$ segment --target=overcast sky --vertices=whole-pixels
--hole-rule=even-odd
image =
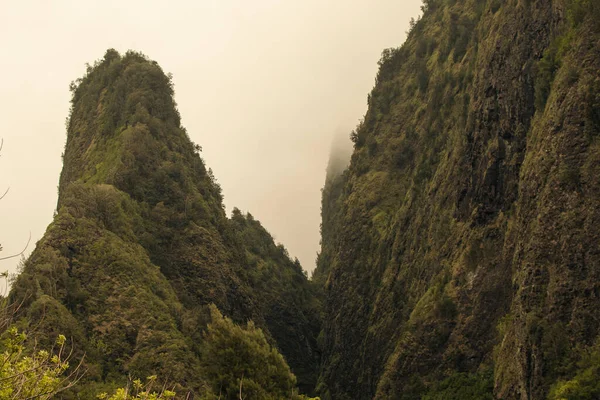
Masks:
[[[57,188],[66,133],[64,122],[69,110],[69,83],[85,73],[85,63],[101,58],[107,48],[140,50],[174,75],[176,98],[184,125],[193,141],[203,146],[203,157],[223,188],[228,214],[233,206],[252,213],[293,256],[299,258],[305,270],[312,271],[319,246],[320,194],[332,139],[337,132],[347,135],[366,111],[366,98],[373,85],[381,49],[398,46],[404,41],[409,19],[418,15],[421,0],[225,0],[163,1],[0,0],[0,136],[5,142],[0,157],[0,195],[8,186],[11,190],[0,203],[0,243],[5,247],[0,257],[20,251],[31,231],[30,253],[52,219],[57,199]],[[14,271],[17,261],[0,261],[0,270]]]

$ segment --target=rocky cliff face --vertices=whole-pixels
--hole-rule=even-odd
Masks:
[[[51,333],[62,333],[72,338],[79,354],[86,353],[87,380],[92,386],[113,382],[121,383],[128,375],[143,377],[156,373],[184,388],[200,391],[204,384],[199,365],[199,347],[208,318],[208,304],[213,303],[225,314],[240,322],[252,319],[280,349],[297,375],[301,389],[313,389],[318,360],[316,340],[319,330],[319,303],[299,264],[291,261],[284,248],[275,246],[270,235],[254,220],[248,220],[238,212],[231,221],[224,214],[220,189],[200,158],[200,147],[193,144],[180,124],[170,79],[156,63],[137,53],[130,52],[123,56],[110,49],[103,59],[88,69],[88,75],[72,84],[73,98],[60,184],[57,215],[13,285],[12,300],[23,305],[24,314],[36,329],[39,341],[50,340]],[[268,271],[276,276],[257,287],[256,281]],[[258,237],[244,234],[251,229]]]
[[[356,146],[349,169],[335,179],[329,179],[323,193],[323,243],[315,277],[325,285],[326,295],[323,337],[324,358],[319,389],[325,399],[482,399],[486,398],[539,399],[571,393],[565,384],[576,382],[593,396],[600,395],[582,376],[600,367],[589,355],[598,353],[600,326],[599,168],[600,100],[600,6],[595,1],[520,1],[430,0],[403,47],[384,52],[365,118],[352,135]]]

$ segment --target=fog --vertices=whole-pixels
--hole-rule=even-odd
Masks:
[[[320,197],[333,138],[346,138],[365,112],[367,95],[373,85],[381,49],[398,46],[404,41],[409,19],[419,13],[420,0],[292,0],[134,1],[0,0],[0,47],[2,51],[0,96],[3,148],[0,157],[0,194],[10,186],[10,191],[0,202],[0,258],[20,251],[32,234],[30,253],[52,219],[56,204],[61,158],[66,135],[64,123],[69,110],[69,83],[85,73],[85,63],[101,58],[107,48],[140,50],[173,74],[177,101],[184,125],[193,141],[203,146],[203,157],[222,186],[228,213],[234,206],[252,213],[293,256],[299,258],[305,270],[312,271],[319,245]],[[14,272],[18,259],[0,262],[0,270]]]
[[[325,183],[326,182],[342,174],[349,165],[351,156],[353,151],[353,144],[349,138],[348,130],[342,129],[338,129],[333,137],[330,149],[326,171]]]

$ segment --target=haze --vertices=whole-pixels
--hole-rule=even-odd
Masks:
[[[233,206],[252,213],[293,256],[299,258],[305,270],[312,271],[319,246],[320,196],[333,137],[346,137],[366,111],[367,93],[372,89],[381,49],[398,46],[404,41],[409,19],[418,15],[421,0],[314,0],[292,1],[261,0],[177,1],[0,1],[0,43],[4,53],[0,67],[0,107],[4,145],[0,158],[0,194],[9,186],[11,191],[0,202],[0,242],[4,248],[0,257],[19,252],[32,234],[30,253],[52,219],[57,199],[57,188],[66,133],[64,124],[69,108],[69,83],[85,73],[85,63],[101,58],[107,48],[140,50],[174,75],[176,98],[184,125],[193,141],[203,146],[203,157],[222,186],[228,213]],[[14,272],[18,259],[0,262],[0,270]]]

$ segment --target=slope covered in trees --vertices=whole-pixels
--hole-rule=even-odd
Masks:
[[[600,324],[600,26],[600,3],[592,0],[427,0],[422,18],[415,23],[404,46],[384,51],[375,86],[368,99],[368,112],[352,135],[355,147],[349,168],[342,174],[328,179],[323,194],[322,246],[315,278],[325,286],[323,363],[318,390],[325,399],[546,399],[594,399],[600,396],[597,383]]]
[[[252,215],[248,214],[244,216],[238,209],[234,209],[231,221],[234,233],[243,247],[246,257],[248,269],[248,278],[251,286],[258,294],[258,307],[274,339],[285,352],[286,359],[294,368],[300,389],[305,393],[311,393],[314,389],[317,379],[320,356],[317,340],[321,327],[320,286],[307,281],[299,261],[290,259],[283,245],[275,245],[272,237]]]
[[[235,209],[230,219],[224,213],[221,191],[180,122],[170,77],[142,54],[109,52],[72,86],[73,95],[56,216],[11,287],[10,302],[20,306],[17,325],[37,347],[48,350],[62,334],[75,347],[70,359],[82,360],[86,374],[75,392],[64,391],[64,398],[94,398],[100,392],[119,400],[129,377],[158,376],[174,385],[174,392],[203,399],[244,397],[262,399],[298,398],[296,387],[309,394],[314,386],[325,400],[364,399],[552,399],[596,399],[600,397],[600,113],[600,5],[596,0],[425,0],[423,17],[414,24],[404,46],[384,51],[365,117],[351,135],[355,147],[347,170],[345,159],[332,160],[322,195],[322,247],[311,283],[300,267],[252,216]],[[27,347],[0,341],[0,353],[23,355]],[[48,376],[54,389],[61,370]],[[44,352],[43,365],[53,359]]]
[[[86,376],[79,390],[91,397],[100,388],[123,384],[128,375],[142,378],[156,374],[177,385],[176,389],[201,393],[212,387],[202,356],[204,333],[210,319],[209,304],[214,304],[225,315],[241,324],[251,320],[264,332],[265,339],[288,359],[292,372],[298,371],[300,385],[304,388],[313,388],[318,357],[316,338],[319,328],[319,303],[302,271],[257,223],[235,215],[232,221],[225,216],[220,188],[200,157],[200,148],[189,140],[173,100],[173,84],[157,63],[131,51],[123,56],[109,49],[102,60],[89,67],[86,75],[71,85],[73,95],[56,216],[13,284],[10,300],[21,305],[21,315],[35,328],[35,337],[41,345],[50,346],[58,332],[73,340],[76,356],[85,356]],[[265,267],[273,279],[257,286],[255,281]],[[293,325],[282,325],[279,316],[296,321]],[[248,229],[258,232],[261,236],[251,237],[243,233]]]

